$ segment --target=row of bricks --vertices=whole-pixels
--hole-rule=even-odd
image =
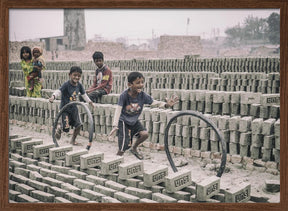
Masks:
[[[210,94],[206,97],[204,94],[204,98],[208,98],[207,99],[207,101],[212,101],[214,97],[210,95],[214,95],[216,99],[220,99],[216,102],[220,103],[219,100],[223,103],[224,102],[228,103],[230,102],[229,98],[233,98],[232,100],[239,102],[241,96],[241,101],[243,97],[244,98],[251,98],[250,102],[242,102],[246,104],[250,103],[261,103],[262,101],[263,100],[259,98],[269,98],[269,95],[264,95],[260,93],[247,93],[243,91],[231,92],[215,91],[217,92],[202,90],[178,90],[174,88],[173,90],[169,90],[169,86],[165,86],[165,90],[154,90],[152,87],[151,93],[152,91],[151,95],[156,94],[156,96],[159,91],[163,93],[162,95],[165,94],[173,93],[174,92],[178,93],[182,100],[189,100],[189,97],[194,100],[194,98],[199,98],[198,101],[203,101],[203,92],[204,93]],[[154,85],[160,84],[157,82],[161,80],[161,78],[160,77],[151,76],[148,81]],[[16,78],[15,80],[11,79],[11,87],[16,86],[17,86],[15,83],[19,84],[23,76],[19,76],[21,77],[17,80]],[[61,79],[60,75],[54,73],[50,76],[57,76],[57,79],[52,78],[53,81]],[[187,80],[188,77],[189,79],[189,75],[183,75],[183,80]],[[127,85],[127,81],[123,79],[121,83],[125,83],[124,87],[128,86]],[[269,84],[265,83],[262,83],[263,87],[269,87]],[[68,80],[68,75],[67,78],[57,84],[61,84]],[[164,83],[166,84],[166,82],[170,79],[165,79]],[[118,82],[117,87],[122,87]],[[172,75],[171,80],[176,78]],[[264,78],[263,82],[264,81],[268,82],[268,80]],[[219,95],[222,96],[222,100],[220,97],[216,97]],[[273,103],[279,104],[279,101],[275,102]],[[275,85],[275,87],[280,87],[279,85]],[[223,95],[225,92],[225,101]],[[182,80],[179,84],[183,84]],[[118,77],[123,78],[123,75]],[[175,81],[173,81],[172,84],[175,84]],[[16,71],[20,74],[22,72]],[[202,78],[202,80],[208,80],[203,78]],[[114,82],[118,81],[119,80],[114,80]],[[201,92],[201,95],[199,95],[199,92]],[[126,76],[129,72],[125,74]],[[164,92],[167,90],[167,93]],[[121,90],[123,91],[125,88]]]
[[[187,95],[187,91],[190,89],[195,90],[194,93],[200,92],[207,93],[207,95],[216,95],[219,93],[223,94],[224,92],[227,97],[233,93],[240,95],[245,95],[242,93],[247,93],[246,96],[254,92],[255,97],[254,100],[258,102],[260,97],[263,98],[267,98],[270,100],[270,98],[275,98],[268,102],[271,104],[278,104],[281,102],[277,98],[280,98],[278,94],[272,94],[275,93],[279,93],[280,86],[274,87],[262,86],[264,87],[259,87],[258,86],[259,90],[255,89],[246,89],[247,87],[242,86],[226,87],[224,90],[223,86],[214,86],[214,84],[212,88],[209,88],[209,85],[204,84],[204,86],[185,87],[186,90],[176,90],[180,88],[184,88],[185,82],[181,84],[182,87],[177,86],[177,84],[173,83],[173,87],[163,86],[158,84],[154,84],[149,87],[147,87],[143,90],[152,95],[155,95],[155,92],[159,90],[161,93],[161,95],[166,95],[165,90],[167,90],[175,87],[174,92],[179,94],[179,96],[183,95],[183,96]],[[24,87],[10,87],[8,92],[12,95],[21,96],[26,96],[26,91]],[[123,87],[116,85],[117,89],[116,93],[120,93],[127,88],[123,84]],[[59,86],[55,84],[51,90],[57,90]],[[188,100],[184,101],[184,107],[186,103],[192,101],[192,99]],[[207,98],[208,104],[212,99],[211,97]],[[160,93],[156,94],[156,95],[160,95]],[[114,94],[116,96],[120,94]],[[180,105],[182,104],[180,101]],[[44,90],[50,90],[46,89]]]
[[[78,179],[74,180],[76,186],[65,183],[61,183],[61,189],[56,186],[45,186],[44,191],[38,189],[44,189],[40,187],[39,188],[40,182],[35,182],[32,180],[26,181],[27,184],[21,184],[14,181],[24,181],[23,178],[12,175],[12,180],[9,181],[10,190],[9,191],[9,199],[18,202],[29,202],[36,203],[41,201],[47,203],[51,202],[66,203],[76,202],[89,203],[158,203],[172,203],[203,202],[247,202],[251,199],[250,191],[251,188],[249,184],[245,186],[235,188],[229,191],[221,191],[225,193],[220,193],[219,186],[219,178],[214,182],[213,183],[205,181],[197,186],[195,191],[195,186],[188,186],[183,191],[179,191],[173,194],[169,193],[164,189],[160,190],[161,186],[156,187],[154,191],[162,191],[160,192],[154,192],[144,189],[132,187],[127,187],[112,181],[105,182],[106,186],[100,185],[94,185],[92,189],[82,188],[77,188],[80,184],[85,182]],[[196,194],[192,194],[192,192],[196,193],[197,191],[202,193],[206,198],[197,198]],[[44,182],[50,182],[48,178],[43,178]],[[112,188],[108,187],[107,186],[112,186]]]
[[[173,80],[172,79],[166,83],[162,83],[156,82],[158,83],[151,82],[147,83],[143,90],[152,95],[153,91],[150,89],[170,89],[193,90],[224,91],[228,92],[240,91],[260,93],[264,94],[268,94],[279,93],[280,87],[280,81],[268,81],[267,79],[263,79],[260,81],[256,80],[256,81],[244,79],[232,80],[216,78],[210,79],[210,83],[207,79],[194,79],[184,78],[178,81],[176,80],[173,82],[169,82]],[[126,89],[125,84],[115,86],[118,88],[118,89],[113,91],[117,93],[121,93],[121,90]],[[119,88],[123,88],[118,92]],[[156,80],[158,79],[154,79],[154,81]]]
[[[235,145],[236,149],[240,147],[240,146],[249,148],[250,147],[263,148],[269,150],[275,149],[280,150],[280,137],[276,137],[272,135],[270,136],[265,136],[256,134],[246,133],[241,133],[237,132],[224,133],[223,138],[227,145],[231,143],[231,147]],[[219,138],[215,136],[215,135],[214,131],[210,130],[209,132],[214,134],[207,137],[205,134],[199,137],[186,137],[174,135],[168,135],[168,145],[184,148],[191,148],[196,150],[201,149],[201,151],[206,151],[219,152],[220,148]],[[149,135],[148,142],[153,143],[158,143],[163,146],[164,142],[164,134],[150,133]],[[200,129],[205,132],[208,130]],[[233,151],[229,151],[234,154]],[[238,154],[240,153],[235,153]]]
[[[149,173],[145,173],[143,163],[142,161],[136,161],[129,163],[123,163],[124,161],[123,157],[111,158],[103,159],[104,155],[103,153],[96,153],[88,154],[87,150],[72,151],[72,146],[62,147],[57,147],[55,148],[54,144],[47,144],[43,145],[43,141],[38,139],[33,139],[30,137],[22,137],[18,138],[14,138],[10,140],[11,144],[11,151],[17,151],[24,155],[31,153],[30,157],[37,159],[41,157],[45,157],[49,156],[49,162],[54,162],[57,160],[61,160],[65,159],[65,165],[67,166],[80,165],[80,169],[86,169],[94,167],[101,167],[101,174],[106,175],[111,174],[115,172],[119,172],[119,179],[127,179],[143,174],[144,176],[144,185],[148,187],[158,184],[162,182],[166,179],[166,184],[169,185],[165,188],[171,192],[175,192],[176,188],[181,188],[181,186],[175,187],[177,186],[173,185],[175,180],[180,178],[173,176],[169,178],[167,176],[168,172],[168,168],[164,167],[155,171],[150,171]],[[185,185],[189,184],[189,179],[191,180],[191,176],[187,171],[185,177],[190,178],[185,182]],[[35,160],[31,159],[26,159],[27,162],[31,162],[35,164],[37,160]],[[13,162],[14,165],[21,165],[21,164]]]
[[[268,150],[263,147],[258,147],[250,146],[250,148],[246,146],[240,146],[240,143],[226,143],[227,158],[227,162],[235,163],[235,159],[230,159],[233,157],[237,158],[237,163],[241,164],[242,162],[244,168],[246,165],[246,159],[249,159],[252,163],[257,161],[257,166],[262,166],[256,168],[253,164],[246,167],[251,171],[257,169],[262,172],[266,171],[271,174],[278,175],[280,167],[280,150],[273,148],[271,155],[271,150]],[[201,140],[194,140],[194,145],[185,138],[182,138],[180,147],[178,142],[176,142],[177,146],[168,146],[169,152],[177,156],[181,155],[185,157],[189,157],[211,159],[221,159],[221,144],[214,141],[209,141],[203,140],[202,148],[203,150],[201,151]],[[142,145],[142,149],[148,152],[153,151],[164,151],[165,149],[163,141],[163,135],[159,134],[156,137],[161,139],[157,139],[163,144],[157,143],[152,143],[150,138],[154,134],[149,134],[151,135]],[[14,120],[10,120],[9,123],[18,125],[22,127],[26,127],[32,130],[39,132],[44,132],[49,133],[52,128],[48,126],[41,125]],[[109,138],[107,134],[95,134],[94,138],[93,140],[102,142],[103,141],[112,141],[117,142],[117,136],[113,140]],[[169,135],[168,138],[169,144],[175,144],[174,140],[178,141],[179,136],[176,140],[175,137]],[[86,131],[80,131],[80,135],[84,137],[89,137],[89,133]],[[205,146],[210,151],[204,151]],[[245,156],[245,153],[249,155],[249,157]],[[260,160],[263,164],[258,164]],[[197,150],[193,149],[192,148],[197,148]],[[184,148],[190,146],[190,148]],[[231,152],[230,151],[230,145],[231,147]],[[169,141],[173,140],[172,142]],[[235,154],[228,154],[231,153]]]
[[[279,94],[265,94],[241,92],[219,92],[209,91],[167,90],[162,90],[156,89],[152,91],[152,95],[155,100],[165,101],[166,97],[170,97],[173,93],[174,94],[180,97],[179,102],[173,106],[173,110],[193,110],[198,111],[204,113],[212,114],[233,115],[252,116],[256,118],[262,118],[266,119],[271,118],[280,118],[280,98]],[[105,104],[117,104],[119,96],[119,94],[108,94],[110,95],[105,95],[100,98],[98,103]],[[42,96],[47,98],[53,94],[53,90],[42,89]]]
[[[67,73],[64,71],[45,71],[43,73],[45,80],[42,86],[46,89],[58,89],[61,85],[63,83],[69,79]],[[114,71],[113,74],[113,88],[112,93],[120,93],[127,88],[127,76],[129,73],[128,71],[122,72],[120,73],[123,75],[117,75],[120,74]],[[17,84],[22,84],[20,83],[23,79],[22,73],[19,71],[12,71],[12,70],[9,72],[11,76],[10,78],[10,82],[11,88]],[[82,79],[81,81],[83,85],[87,88],[90,87],[93,82],[94,74],[95,73],[90,71],[90,72],[83,73]],[[171,81],[167,81],[167,83],[161,83],[166,87],[173,88],[181,86],[181,80],[177,79],[175,84],[173,75],[169,74],[171,75],[167,78],[171,77]],[[151,83],[148,82],[153,80],[153,76],[148,76],[152,74],[146,73],[145,75],[147,83],[145,83],[144,91],[145,91],[149,94],[151,94]],[[189,84],[194,83],[191,81],[186,81],[187,86],[185,87],[189,87]],[[206,81],[204,84],[206,87]],[[153,85],[152,88],[156,88]],[[156,84],[154,85],[158,84],[160,83],[154,83]],[[185,88],[184,85],[183,88]]]
[[[262,118],[254,118],[250,116],[246,117],[234,116],[233,117],[216,115],[204,114],[204,117],[211,119],[220,130],[228,136],[227,140],[229,140],[229,136],[235,137],[233,142],[237,143],[242,133],[247,133],[248,136],[253,134],[258,136],[253,137],[259,139],[261,135],[266,136],[271,136],[280,137],[280,119],[271,118],[266,120]],[[169,135],[172,135],[205,139],[218,140],[212,137],[216,135],[212,132],[210,135],[210,130],[207,123],[195,117],[187,116],[177,118],[177,124],[172,124]],[[139,119],[144,125],[150,133],[164,134],[167,123],[177,112],[176,111],[157,109],[153,109],[145,108]],[[18,120],[23,121],[33,120],[33,116],[40,118],[38,119],[54,120],[56,111],[52,112],[52,111],[36,108],[31,112],[33,107],[24,107],[17,105],[11,105],[10,110],[11,118],[18,117]],[[112,110],[107,109],[109,104],[102,104],[104,106],[97,106],[93,113],[94,121],[94,126],[97,131],[103,131],[97,127],[95,126],[106,126],[110,128],[112,125],[113,117],[115,106],[110,107]],[[89,123],[85,122],[87,115],[82,112],[81,115],[84,121],[83,125]],[[105,113],[100,111],[105,108]],[[51,124],[53,121],[49,121]]]
[[[276,165],[280,163],[280,150],[274,148],[272,149],[268,149],[264,147],[257,147],[250,145],[242,145],[238,143],[226,143],[223,147],[225,147],[227,153],[231,156],[238,155],[241,162],[241,158],[248,157],[252,159],[260,159],[265,162],[271,161],[276,164]],[[186,148],[182,146],[177,146],[177,144],[174,146],[168,146],[169,151],[174,154],[179,155],[183,155],[187,157],[202,157],[202,156],[206,157],[205,154],[206,153],[209,159],[213,153],[222,153],[222,145],[218,142],[196,139],[192,139],[190,143],[191,148]],[[164,150],[164,144],[157,143],[146,142],[150,149],[160,150]],[[183,141],[183,146],[185,143],[183,139]]]
[[[204,114],[205,117],[213,121],[213,122],[219,129],[224,130],[247,132],[251,131],[254,134],[271,135],[280,136],[280,119],[272,118],[268,119],[260,118],[254,118],[251,116],[232,116],[226,115],[222,116],[220,115]],[[13,113],[33,116],[35,113],[40,116],[44,113],[45,118],[54,118],[59,108],[58,108],[60,101],[56,100],[54,104],[50,104],[47,99],[41,99],[10,96],[9,100],[10,107],[14,106],[15,112],[11,107],[10,113]],[[145,107],[139,118],[147,126],[148,132],[164,133],[165,125],[172,117],[178,113],[178,111],[173,111],[170,109],[162,109]],[[94,104],[94,107],[91,112],[94,117],[95,125],[106,125],[110,126],[116,109],[115,105],[107,104]],[[179,135],[188,136],[182,133],[183,126],[188,126],[204,128],[208,128],[208,123],[196,117],[187,115],[177,118],[177,130],[174,132]],[[84,114],[85,109],[81,107],[79,109],[80,114]],[[50,110],[46,113],[54,114],[55,115],[45,116],[45,110]],[[188,134],[188,127],[184,127],[184,133]],[[31,113],[28,112],[32,108],[36,111]],[[191,136],[196,138],[199,136]]]
[[[272,122],[264,121],[264,131],[260,133],[251,131],[246,131],[242,132],[233,130],[221,129],[219,130],[222,135],[223,139],[228,143],[239,143],[242,145],[251,145],[256,147],[260,147],[264,146],[265,148],[270,149],[275,148],[279,150],[280,148],[280,137],[279,132],[272,134],[271,132],[274,126],[270,124]],[[184,142],[187,141],[186,145],[181,145],[186,148],[189,147],[189,143],[193,138],[193,142],[201,140],[219,141],[219,138],[213,129],[211,128],[180,125],[178,124],[171,124],[170,128],[168,132],[168,144],[169,142],[169,138],[175,138],[176,140],[180,140]],[[152,137],[157,135],[156,140],[162,140],[162,142],[155,141],[155,139],[151,137],[151,142],[156,143],[163,143],[163,140],[166,124],[158,122],[144,121],[143,125],[147,127],[149,132]],[[254,127],[258,127],[259,118],[253,121],[252,125],[257,125]],[[278,127],[280,122],[273,124]],[[252,126],[252,130],[255,128]],[[162,127],[163,124],[165,127]],[[261,124],[259,127],[262,127]]]
[[[180,100],[178,104],[174,105],[173,110],[177,111],[186,110],[192,110],[201,112],[206,114],[221,115],[232,115],[251,116],[254,118],[261,118],[266,119],[273,118],[277,119],[280,118],[280,105],[273,105],[269,106],[269,104],[263,105],[256,103],[248,104],[226,103],[218,103],[198,101],[182,101]],[[113,104],[113,105],[117,104],[119,96],[118,94],[108,94],[110,95],[105,95],[100,98],[98,103],[103,104]],[[49,98],[53,92],[53,90],[42,90],[43,97]],[[274,101],[273,103],[278,102],[279,96],[274,97],[268,94],[266,99]],[[18,97],[25,96],[24,89],[21,89],[21,94],[14,92],[12,96],[16,96]],[[17,87],[13,90],[18,89]],[[11,92],[13,89],[10,89]],[[270,96],[270,98],[267,97]]]
[[[272,149],[280,150],[280,120],[272,119],[262,120],[264,119],[254,119],[251,117],[244,117],[236,116],[232,117],[226,116],[214,116],[205,114],[205,116],[213,121],[220,129],[224,136],[224,141],[232,143],[227,144],[228,151],[233,154],[239,154],[239,147],[240,149],[240,154],[246,156],[250,154],[253,154],[253,158],[259,158],[261,150],[267,151],[265,158],[265,160],[272,159]],[[193,149],[210,150],[214,151],[220,149],[218,141],[213,130],[211,130],[205,122],[194,117],[187,117],[177,118],[177,124],[172,124],[169,133],[168,142],[172,145],[179,146],[184,148],[188,147],[192,147]],[[147,140],[152,143],[158,143],[163,144],[165,127],[167,126],[167,121],[176,113],[168,110],[154,109],[145,108],[140,120],[150,133],[150,138]],[[97,108],[93,115],[95,124],[94,126],[96,133],[107,134],[112,129],[113,109],[110,112],[107,106],[102,105]],[[87,120],[83,122],[83,130],[87,131],[88,127]],[[23,121],[25,119],[15,115],[10,115],[11,118],[15,117]],[[34,117],[28,119],[32,122]],[[53,119],[48,123],[52,125]],[[83,119],[85,119],[85,114],[83,114]],[[258,153],[251,153],[251,151],[257,152]],[[37,122],[41,124],[41,120]]]
[[[152,95],[155,99],[164,100],[166,96],[167,98],[174,94],[178,96],[181,101],[199,101],[209,103],[230,103],[249,104],[274,105],[280,105],[280,94],[267,94],[248,92],[240,91],[230,92],[220,91],[198,90],[186,90],[164,89],[166,90],[160,89],[152,89]]]
[[[38,162],[39,168],[33,164],[29,164],[26,159],[27,165],[27,169],[20,167],[15,167],[20,165],[17,163],[12,163],[14,173],[24,175],[27,177],[31,176],[34,179],[43,180],[50,185],[52,185],[65,190],[69,189],[74,193],[80,194],[81,188],[86,189],[93,190],[99,193],[105,193],[105,195],[113,194],[114,195],[116,191],[125,191],[130,188],[128,188],[116,182],[108,181],[101,179],[96,176],[89,176],[83,177],[84,174],[78,173],[79,179],[66,176],[66,178],[63,174],[55,172],[55,178],[53,178],[53,170],[49,171],[41,168],[53,167],[53,165],[46,164],[43,162]],[[193,191],[196,195],[195,199],[198,201],[205,201],[219,192],[220,188],[220,178],[216,177],[211,177],[213,178],[208,178],[200,182]],[[187,171],[175,173],[178,180],[174,180],[171,182],[164,182],[171,185],[178,182],[179,186],[179,190],[187,187],[191,182],[190,175]],[[246,192],[247,187],[250,189],[250,185],[244,188],[237,187],[237,193],[232,192],[236,190],[226,192],[225,198],[226,202],[240,202],[238,198],[239,192]],[[132,195],[140,195],[145,198],[151,199],[152,191],[145,190],[138,190],[137,188],[131,189]],[[35,181],[31,183],[33,187],[43,191],[47,190],[47,185],[40,182],[35,182]],[[176,196],[180,194],[183,198],[183,193],[181,194],[177,190],[172,193],[166,188],[163,193]],[[16,181],[23,179],[23,176],[18,177],[14,175]],[[158,168],[157,170],[163,175],[163,169]],[[249,196],[247,195],[244,200],[249,200],[250,192],[249,191]],[[31,173],[32,170],[36,171],[36,173],[38,169],[39,174],[35,173]],[[68,184],[64,184],[60,181],[68,181]],[[77,175],[77,170],[70,174]],[[189,182],[184,186],[180,184],[187,182]],[[23,183],[27,183],[31,180],[27,180]],[[145,185],[145,174],[144,176],[144,187]],[[187,194],[188,193],[184,194],[187,200]],[[14,159],[19,157],[14,155]],[[42,179],[41,175],[42,173],[44,177]],[[69,170],[68,174],[73,170]],[[105,184],[105,187],[100,186]],[[123,201],[126,202],[132,202],[130,201]],[[139,202],[137,201],[131,201],[134,202]],[[169,176],[172,177],[176,177],[174,176]],[[95,183],[97,184],[95,187]],[[153,195],[152,198],[153,201]]]
[[[174,137],[169,135],[168,138],[169,144],[173,144],[169,147],[169,151],[174,154],[181,155],[188,157],[203,157],[212,159],[212,157],[220,157],[216,155],[221,151],[221,144],[214,141],[209,141],[203,140],[202,145],[201,144],[202,140],[198,139],[192,138],[194,145],[192,145],[192,141],[185,138]],[[273,148],[271,155],[271,150],[260,147],[250,146],[250,148],[246,146],[241,146],[240,143],[226,143],[226,151],[229,153],[235,153],[233,154],[227,154],[227,160],[231,161],[230,156],[239,156],[241,162],[241,158],[246,158],[246,154],[250,155],[249,159],[261,159],[266,161],[263,163],[273,163],[273,167],[265,167],[263,170],[276,175],[280,173],[272,169],[279,169],[280,155],[280,150]],[[145,150],[149,150],[164,151],[163,134],[154,134],[153,140],[152,138],[153,132],[148,139],[143,144]],[[20,121],[14,120],[10,120],[10,123],[15,124],[22,126],[28,127],[33,130],[40,132],[50,132],[52,128],[48,126],[40,125],[32,123],[27,123]],[[117,136],[113,140],[109,139],[107,134],[100,134],[96,133],[94,137],[96,141],[117,141]],[[81,135],[88,138],[90,134],[86,131],[80,131]],[[160,143],[154,143],[153,141],[156,137]],[[253,166],[249,166],[250,171],[254,169]],[[227,133],[224,133],[224,137],[227,137]],[[181,147],[178,145],[181,141]],[[189,146],[192,148],[184,148]],[[175,143],[178,146],[174,146]],[[204,151],[209,150],[211,151]]]
[[[169,135],[168,137],[169,149],[170,153],[181,155],[188,157],[200,157],[212,159],[212,157],[220,157],[216,155],[223,150],[220,148],[222,147],[221,143],[217,141],[203,140],[195,138],[185,138]],[[263,147],[240,145],[240,143],[231,143],[226,143],[226,151],[232,155],[227,154],[227,160],[230,160],[230,156],[239,156],[241,162],[241,158],[245,158],[247,155],[251,159],[261,159],[268,163],[274,163],[273,170],[269,167],[264,167],[264,172],[267,168],[267,172],[277,175],[279,172],[275,171],[280,162],[280,149],[267,149]],[[150,133],[148,139],[143,143],[144,149],[150,150],[163,151],[165,150],[164,143],[164,134],[156,134]],[[16,120],[10,120],[10,124],[16,124],[23,127],[23,126],[28,127],[33,130],[40,132],[51,132],[52,127],[31,123],[24,122]],[[102,134],[96,133],[93,138],[97,141],[117,141],[117,136],[113,140],[109,138],[107,134]],[[86,131],[80,131],[81,136],[89,138],[89,133]],[[250,166],[249,168],[251,171],[254,167]],[[227,133],[224,133],[224,137],[227,137]],[[154,140],[160,141],[156,144]]]
[[[194,72],[193,74],[189,73],[181,72],[161,72],[157,73],[142,71],[143,76],[152,80],[156,75],[163,79],[170,80],[187,78],[192,80],[203,79],[209,80],[211,78],[217,78],[223,74],[228,75],[225,73],[219,74],[211,72]],[[44,78],[48,79],[64,81],[69,79],[69,75],[67,70],[46,70],[42,72],[47,76]],[[19,69],[9,69],[9,76],[11,76],[10,81],[17,81],[23,79],[23,72]],[[114,76],[119,77],[119,80],[123,82],[127,81],[127,77],[131,70],[124,70],[120,71],[117,69],[112,70]],[[81,76],[81,80],[83,80],[83,85],[87,85],[84,82],[90,81],[94,76],[95,70],[84,70]],[[248,79],[269,79],[274,79],[268,76],[270,75],[274,75],[278,73],[265,74],[265,73],[255,75],[246,73],[250,76]],[[243,74],[237,73],[233,73],[236,75],[240,75],[236,79]]]
[[[88,189],[80,189],[74,188],[72,193],[70,190],[61,189],[55,186],[48,186],[47,192],[36,190],[32,187],[10,180],[9,183],[9,196],[10,202],[39,202],[39,200],[43,202],[60,202],[64,203],[77,202],[81,202],[118,203],[122,202],[157,203],[157,202],[164,203],[186,203],[190,201],[193,202],[199,202],[192,193],[196,191],[193,186],[189,186],[184,189],[186,191],[179,191],[173,194],[169,194],[164,190],[161,192],[152,192],[152,199],[145,198],[141,198],[141,196],[150,196],[151,192],[144,189],[129,187],[124,187],[124,192],[116,191],[122,187],[114,189],[106,188],[100,185],[94,186],[95,191]],[[217,190],[218,183],[210,181],[209,185],[205,187],[203,186],[198,186],[198,193],[201,187],[201,191],[212,192],[212,197],[204,200],[207,202],[246,202],[249,198],[255,202],[266,202],[269,200],[262,197],[251,196],[250,193],[249,185],[245,184],[241,184],[242,188],[243,189],[235,188],[228,193],[220,189],[219,193],[213,193],[213,191]],[[270,180],[265,182],[266,188],[269,192],[278,192],[280,189],[280,185],[279,181],[274,181]],[[68,189],[68,184],[62,186]],[[112,195],[113,192],[113,197],[108,195]]]
[[[186,57],[183,59],[172,59],[150,60],[134,60],[104,61],[112,68],[118,68],[121,70],[136,70],[157,71],[155,72],[164,71],[175,72],[175,69],[185,72],[190,71],[199,71],[203,70],[205,71],[209,70],[217,72],[223,72],[223,70],[233,72],[245,71],[252,72],[279,72],[280,64],[280,59],[275,57],[276,58],[214,58],[210,59],[202,58],[192,58]],[[47,62],[46,66],[48,70],[69,70],[71,66],[76,65],[80,65],[84,69],[90,70],[95,69],[95,65],[91,60],[86,62]],[[21,68],[19,63],[9,63],[9,69],[19,69]]]
[[[191,90],[174,90],[152,89],[152,97],[156,100],[165,101],[166,97],[169,97],[174,94],[179,96],[179,102],[173,106],[173,110],[193,110],[208,114],[221,115],[231,115],[252,116],[255,118],[262,118],[266,119],[271,118],[280,118],[280,94],[266,94],[246,92],[227,92],[217,91]],[[108,94],[110,95],[105,95],[100,98],[98,103],[105,104],[117,104],[119,96],[119,94]],[[24,88],[10,88],[10,94],[14,96],[25,96],[25,92]],[[43,89],[41,92],[43,98],[49,98],[55,90]],[[12,92],[16,90],[18,90],[22,93],[17,92]]]
[[[175,73],[157,73],[142,72],[146,82],[144,87],[144,91],[151,95],[152,89],[156,88],[165,89],[197,89],[221,91],[245,91],[267,93],[279,93],[280,81],[279,76],[278,78],[279,73],[264,74],[256,78],[251,75],[247,74],[251,78],[239,79],[230,77],[222,76],[223,72],[219,77],[216,73],[203,72],[190,74],[181,72]],[[66,81],[70,79],[66,71],[46,71],[42,73],[45,80],[42,86],[46,89],[57,89]],[[120,93],[127,88],[127,77],[130,71],[113,71],[113,84],[112,93]],[[93,82],[94,76],[94,71],[87,71],[82,74],[82,79],[81,81],[85,88],[90,87]],[[10,79],[10,84],[13,85],[13,81],[23,81],[23,73],[18,70],[9,70]],[[238,77],[241,77],[240,73]]]
[[[97,188],[97,192],[103,193],[103,192],[107,195],[113,194],[117,191],[114,190],[123,191],[127,188],[127,187],[118,183],[110,181],[108,181],[102,178],[95,176],[90,175],[84,178],[89,182],[87,182],[83,181],[83,174],[82,174],[80,179],[75,179],[74,177],[74,180],[70,178],[69,183],[72,185],[68,186],[72,189],[73,189],[72,184],[75,186],[74,191],[80,191],[78,187],[83,188],[93,189]],[[142,194],[142,197],[151,198],[152,191],[137,190],[136,188],[132,188],[134,192],[134,196],[136,193],[137,195]],[[25,169],[17,167],[18,168],[15,168],[16,173],[20,173],[21,175],[27,175],[27,170],[25,174]],[[63,183],[59,182],[50,179],[50,183],[54,182],[54,186],[56,182],[58,186]],[[38,169],[32,164],[26,167],[29,169]],[[40,174],[43,173],[41,174],[47,175],[47,170],[42,170],[42,172],[40,167]],[[56,179],[61,180],[62,180],[63,175],[62,175],[57,178],[57,173],[56,175]],[[187,172],[184,176],[188,177]],[[44,164],[42,163],[38,163],[42,166]],[[98,184],[96,188],[94,183]],[[106,188],[101,186],[104,185],[106,186]],[[162,171],[160,175],[163,175]],[[66,188],[64,187],[60,187],[64,189]],[[154,188],[154,191],[158,189]],[[50,173],[50,177],[52,176]],[[38,183],[38,185],[42,185],[40,184]],[[176,194],[173,195],[177,195],[177,192]],[[171,196],[171,191],[170,194]],[[187,198],[187,193],[186,196]]]
[[[274,160],[272,161],[280,162],[280,120],[272,119],[265,120],[261,119],[254,119],[251,117],[244,117],[236,116],[232,117],[226,116],[219,116],[203,115],[212,120],[218,128],[223,137],[226,142],[226,149],[229,154],[240,154],[242,157],[249,156],[255,159],[261,158],[265,161]],[[192,150],[196,150],[216,152],[221,152],[221,145],[215,131],[209,127],[205,122],[194,117],[188,117],[184,116],[177,119],[177,123],[171,124],[168,134],[168,145],[177,147],[181,149],[191,148]],[[149,143],[159,143],[160,145],[164,145],[164,127],[161,125],[167,125],[160,122],[153,122],[159,120],[154,113],[152,121],[144,121],[144,125],[146,125],[149,131],[154,131],[150,135]],[[148,119],[150,117],[144,116]],[[159,134],[154,132],[159,132]]]
[[[189,157],[201,157],[202,153],[208,153],[209,156],[212,153],[223,153],[222,147],[224,147],[227,153],[231,155],[239,155],[241,159],[244,157],[248,157],[252,159],[260,159],[265,162],[270,161],[280,163],[280,149],[272,148],[267,148],[263,146],[243,145],[239,143],[235,143],[231,142],[223,145],[217,141],[203,140],[195,138],[182,138],[178,137],[168,136],[168,148],[170,152],[175,154],[182,155]],[[164,150],[164,145],[163,141],[159,141],[158,143],[154,143],[154,141],[149,140],[143,144],[145,147],[156,150]]]

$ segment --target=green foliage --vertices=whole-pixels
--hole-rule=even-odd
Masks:
[[[276,13],[273,13],[268,17],[267,22],[269,27],[268,28],[267,33],[268,31],[268,35],[269,41],[273,44],[280,44],[280,15]]]
[[[227,38],[228,44],[233,45],[245,44],[249,41],[258,40],[262,40],[263,42],[268,41],[273,44],[279,44],[280,42],[280,15],[276,13],[273,13],[266,19],[250,16],[248,16],[244,21],[243,26],[240,26],[240,24],[230,28],[227,28],[225,31]]]

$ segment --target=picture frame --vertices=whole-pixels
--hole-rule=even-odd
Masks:
[[[288,193],[287,150],[288,136],[287,132],[288,104],[288,88],[287,84],[288,78],[288,74],[286,70],[288,67],[288,38],[288,2],[281,0],[265,0],[261,1],[255,0],[195,0],[191,1],[185,0],[114,0],[110,1],[102,0],[84,0],[80,1],[68,0],[60,0],[56,1],[46,0],[38,1],[28,0],[24,1],[10,0],[2,0],[1,5],[1,41],[0,43],[2,51],[0,53],[1,63],[1,104],[0,115],[1,155],[0,160],[2,169],[0,177],[1,191],[0,195],[1,199],[1,210],[68,210],[144,210],[241,210],[288,210]],[[280,9],[280,25],[281,29],[280,36],[280,73],[281,77],[280,82],[280,103],[281,111],[280,115],[281,121],[281,138],[280,189],[280,203],[186,203],[179,203],[175,204],[161,203],[149,204],[143,203],[135,204],[131,204],[79,203],[64,204],[48,203],[14,203],[9,203],[8,182],[8,174],[9,170],[8,165],[8,150],[9,112],[9,86],[7,78],[9,69],[9,9],[14,9],[16,8],[27,9],[38,8],[51,8],[55,9],[62,8],[95,8],[136,9],[140,8],[151,9],[159,8],[172,9],[190,8],[197,9],[248,9],[267,8]]]

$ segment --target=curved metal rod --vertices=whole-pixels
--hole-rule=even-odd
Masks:
[[[211,120],[207,118],[201,113],[194,111],[181,111],[171,118],[167,125],[165,129],[164,140],[166,154],[172,168],[174,172],[177,172],[178,171],[176,167],[169,151],[168,144],[168,133],[171,125],[173,121],[177,118],[181,116],[187,115],[191,115],[199,118],[211,126],[212,128],[216,133],[221,143],[222,151],[222,155],[220,167],[217,173],[217,177],[221,177],[224,171],[226,163],[226,143],[220,134],[220,133],[216,126]]]
[[[88,116],[88,121],[89,125],[88,129],[89,133],[89,142],[92,142],[93,136],[93,120],[92,115],[89,109],[84,103],[75,101],[76,102],[72,101],[74,102],[71,102],[62,107],[58,114],[57,115],[54,122],[52,131],[52,135],[53,141],[57,148],[59,145],[56,139],[55,134],[56,129],[58,121],[62,114],[69,106],[74,105],[78,105],[83,106]]]

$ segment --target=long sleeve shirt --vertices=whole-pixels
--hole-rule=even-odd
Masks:
[[[95,71],[95,75],[92,86],[87,90],[89,92],[94,91],[98,89],[104,89],[108,95],[111,91],[112,87],[112,81],[113,83],[112,76],[112,72],[108,66],[107,65],[103,65],[103,67],[99,68]]]

